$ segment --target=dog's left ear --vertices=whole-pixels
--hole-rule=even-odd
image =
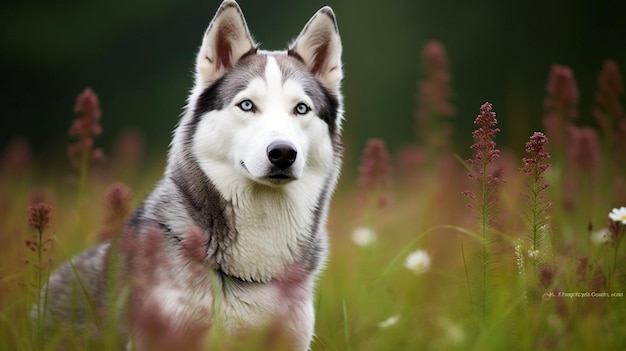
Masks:
[[[197,84],[210,83],[218,79],[234,66],[244,55],[256,51],[256,45],[251,36],[241,9],[234,0],[224,0],[214,17],[206,32],[197,58],[196,67],[196,74]]]
[[[321,9],[311,18],[297,38],[288,50],[289,54],[302,60],[305,64],[324,86],[332,91],[338,90],[340,82],[343,77],[341,59],[342,46],[334,13],[330,7],[326,6]]]

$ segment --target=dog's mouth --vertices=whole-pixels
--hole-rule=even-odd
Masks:
[[[293,175],[289,169],[282,170],[278,169],[270,169],[266,174],[259,178],[252,175],[252,174],[243,161],[240,161],[240,165],[245,172],[252,178],[259,182],[267,185],[278,186],[283,185],[292,181],[297,180],[297,177]]]
[[[293,179],[293,176],[289,175],[290,174],[279,173],[277,174],[272,174],[267,176],[267,178],[271,179],[280,180]]]
[[[294,180],[296,180],[296,177],[291,174],[290,172],[280,171],[278,172],[274,172],[270,173],[264,177],[267,181],[268,181],[273,185],[281,185],[285,184]]]

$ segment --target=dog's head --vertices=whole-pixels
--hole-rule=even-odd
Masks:
[[[222,3],[206,32],[196,62],[196,82],[189,101],[189,116],[181,122],[180,141],[189,146],[194,157],[204,172],[214,181],[232,182],[241,179],[268,186],[277,187],[296,181],[308,173],[327,174],[336,166],[340,145],[339,137],[342,119],[340,84],[342,78],[341,55],[341,44],[333,11],[328,7],[321,8],[311,19],[286,51],[263,51],[258,48],[251,36],[240,8],[236,2],[228,0]]]

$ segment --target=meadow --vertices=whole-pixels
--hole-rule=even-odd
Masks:
[[[430,42],[423,51],[424,77],[419,86],[415,118],[417,144],[390,155],[383,140],[373,138],[365,145],[359,164],[358,179],[343,179],[333,200],[329,219],[330,259],[318,286],[316,305],[316,334],[312,350],[617,350],[626,347],[626,252],[622,241],[626,219],[626,179],[626,115],[623,108],[623,86],[617,64],[607,60],[599,73],[594,111],[578,111],[578,90],[573,72],[565,66],[552,66],[547,82],[543,131],[529,134],[527,145],[499,146],[497,118],[498,107],[479,101],[474,116],[454,116],[475,120],[474,143],[459,151],[453,142],[451,82],[443,46]],[[25,139],[15,138],[4,148],[0,177],[0,230],[3,240],[0,250],[0,350],[59,350],[59,335],[42,335],[37,329],[37,308],[32,309],[51,269],[96,242],[117,235],[124,221],[160,178],[165,161],[147,159],[140,132],[130,130],[120,135],[111,151],[94,149],[102,130],[97,95],[89,89],[77,97],[77,119],[71,127],[67,161],[35,160]],[[223,346],[219,336],[208,335],[205,350],[283,350],[271,329]],[[78,337],[63,342],[62,349],[91,350],[114,349],[111,342],[103,346],[87,344]],[[577,125],[578,115],[592,113],[597,123],[593,126]],[[471,151],[469,160],[456,156]],[[36,323],[31,329],[31,312]]]

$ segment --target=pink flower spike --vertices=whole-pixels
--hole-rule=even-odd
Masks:
[[[379,188],[389,185],[391,178],[391,169],[390,158],[383,140],[379,139],[369,139],[363,153],[359,167],[359,179],[358,181],[361,186],[367,188]]]
[[[52,207],[45,203],[39,203],[37,204],[28,206],[29,214],[28,220],[30,227],[37,230],[41,233],[48,226],[50,219],[50,215],[52,211]]]
[[[564,150],[568,143],[568,128],[571,124],[578,116],[578,110],[579,94],[577,84],[572,70],[568,67],[560,65],[553,65],[550,71],[546,88],[547,94],[545,101],[545,106],[546,114],[544,118],[544,125],[547,135],[550,139],[553,146],[554,150]]]
[[[68,146],[68,155],[73,165],[77,166],[80,164],[83,153],[87,152],[89,157],[93,159],[101,160],[105,157],[101,150],[92,150],[94,142],[94,138],[101,135],[103,130],[99,122],[102,114],[98,97],[92,89],[88,87],[78,96],[74,107],[74,111],[79,117],[73,121],[68,132],[69,136],[78,140]]]
[[[550,158],[550,154],[546,152],[545,147],[548,143],[547,137],[542,132],[535,132],[526,144],[526,152],[532,157],[524,158],[522,160],[524,164],[521,170],[524,174],[530,175],[538,179],[540,179],[547,168],[551,165],[545,161]]]
[[[499,128],[494,128],[497,124],[496,114],[493,112],[491,104],[487,102],[481,106],[480,113],[475,120],[474,124],[481,126],[472,133],[475,143],[469,147],[475,151],[475,158],[466,161],[475,169],[479,177],[486,176],[489,183],[498,183],[498,179],[489,174],[486,174],[488,166],[500,156],[500,150],[496,149],[496,144],[493,139],[500,130]]]

